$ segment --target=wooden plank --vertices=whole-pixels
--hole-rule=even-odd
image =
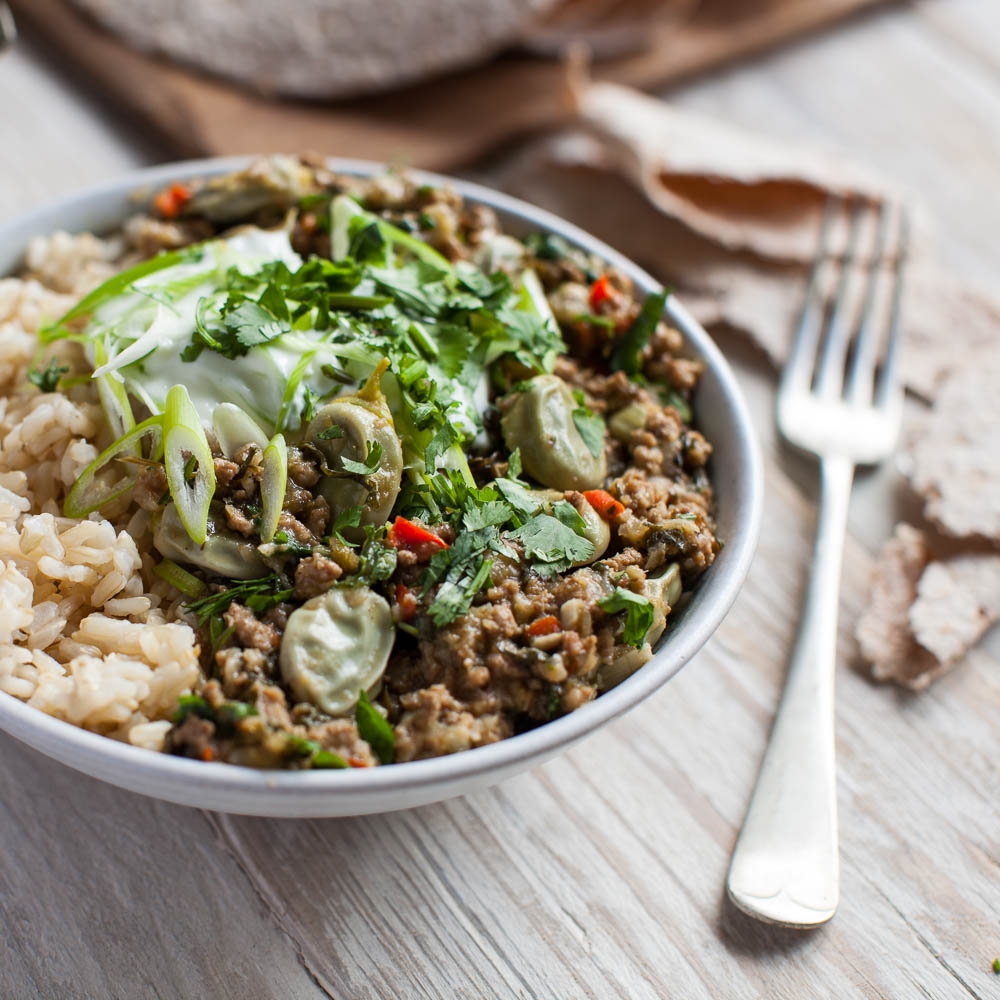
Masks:
[[[0,772],[0,934],[4,942],[0,964],[0,996],[64,1000],[69,997],[150,997],[177,998],[290,996],[302,999],[325,996],[300,962],[292,942],[281,933],[234,858],[219,843],[205,814],[122,791],[80,775],[0,734],[3,767]]]

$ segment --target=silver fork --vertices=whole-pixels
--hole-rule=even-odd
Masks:
[[[897,249],[891,270],[891,294],[885,350],[881,349],[885,325],[876,314],[877,293],[894,213],[884,206],[879,213],[875,248],[855,330],[850,313],[852,269],[869,205],[854,208],[834,301],[828,321],[821,287],[832,223],[843,205],[834,199],[828,205],[794,348],[781,376],[777,400],[777,425],[791,445],[816,456],[820,461],[821,491],[813,559],[802,614],[781,701],[755,788],[732,859],[726,886],[731,901],[744,912],[771,923],[804,928],[818,925],[832,918],[840,897],[835,773],[834,694],[838,597],[850,494],[855,465],[878,463],[893,451],[901,419],[903,393],[898,374],[900,304],[908,227],[905,215],[899,214]]]

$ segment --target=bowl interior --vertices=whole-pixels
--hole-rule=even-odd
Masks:
[[[665,306],[669,319],[684,333],[689,353],[707,364],[695,400],[696,421],[714,447],[710,471],[716,494],[719,535],[725,546],[685,607],[675,614],[651,661],[617,687],[573,713],[505,741],[447,757],[367,770],[266,773],[232,765],[210,764],[171,757],[113,741],[52,718],[0,691],[0,727],[37,749],[91,775],[137,791],[189,805],[259,815],[352,815],[408,807],[463,793],[478,785],[495,782],[548,758],[640,702],[676,673],[707,640],[726,614],[746,576],[758,536],[762,505],[762,478],[759,451],[746,408],[732,372],[716,345],[672,295]],[[116,228],[135,207],[135,201],[168,182],[191,176],[224,173],[246,165],[248,158],[228,158],[172,164],[141,171],[0,224],[0,276],[17,272],[30,239],[59,229],[103,233]],[[452,183],[465,197],[494,207],[506,230],[517,236],[536,229],[556,233],[625,271],[644,294],[659,288],[658,283],[616,251],[556,216],[481,186],[416,172],[430,183]],[[340,172],[364,175],[383,170],[382,164],[331,159],[331,166]]]

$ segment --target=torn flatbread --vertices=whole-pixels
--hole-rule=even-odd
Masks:
[[[878,556],[870,585],[869,598],[856,626],[856,633],[862,657],[868,665],[873,678],[880,681],[893,681],[907,687],[923,688],[942,671],[940,663],[916,642],[909,625],[909,610],[917,596],[918,582],[931,556],[924,533],[906,524],[897,524],[893,537],[883,547]]]
[[[959,538],[981,537],[1000,543],[1000,345],[994,345],[991,351],[983,352],[964,366],[953,371],[941,385],[934,408],[916,418],[906,436],[905,451],[901,464],[915,491],[923,498],[925,516],[947,535]]]
[[[944,665],[955,664],[1000,617],[1000,553],[978,552],[955,556],[939,562],[931,562],[924,570],[917,585],[917,597],[908,612],[909,629],[918,643]]]
[[[893,682],[915,690],[925,688],[931,681],[956,666],[993,623],[1000,619],[1000,553],[984,550],[933,558],[927,534],[906,524],[897,524],[893,537],[883,546],[876,563],[866,607],[857,623],[856,633],[862,656],[875,680]]]

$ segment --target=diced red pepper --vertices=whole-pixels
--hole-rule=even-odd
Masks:
[[[390,544],[397,548],[412,549],[424,544],[428,544],[447,549],[449,544],[420,524],[402,517],[397,516],[389,530],[388,537]]]
[[[602,303],[615,297],[615,291],[611,285],[607,275],[603,275],[592,283],[589,295],[589,303],[592,310],[596,312]]]
[[[215,756],[213,749],[210,747],[205,747],[201,752],[200,759],[205,762],[210,762],[214,760]]]
[[[351,756],[347,762],[351,768],[364,768],[370,766],[367,762],[359,758]]]
[[[399,609],[400,620],[405,621],[410,621],[414,616],[418,608],[418,600],[414,591],[402,583],[398,583],[396,589],[396,602]]]
[[[153,206],[160,215],[167,219],[174,219],[191,198],[192,194],[188,187],[180,183],[175,183],[155,194],[153,201]]]
[[[625,509],[624,505],[605,490],[598,489],[583,492],[583,496],[599,515],[606,520],[611,520],[620,515]]]
[[[538,619],[530,624],[526,630],[526,634],[532,637],[552,634],[561,630],[560,620],[553,615],[549,615]]]

